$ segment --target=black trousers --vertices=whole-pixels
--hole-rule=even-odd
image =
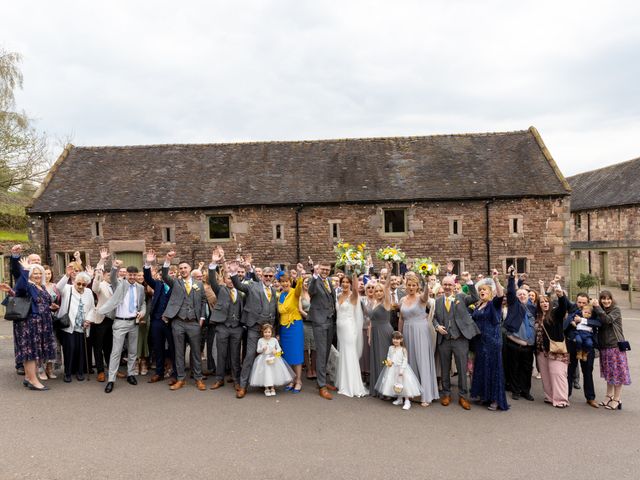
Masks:
[[[511,390],[514,394],[525,395],[530,393],[531,385],[531,378],[533,369],[534,353],[535,346],[522,346],[506,338],[504,341],[503,353],[505,369],[506,383],[511,386]]]
[[[111,354],[113,341],[112,330],[113,320],[105,316],[104,321],[99,324],[93,324],[91,327],[91,332],[90,336],[92,340],[93,350],[97,372],[100,373],[105,371],[105,365],[108,367]]]
[[[576,357],[576,347],[574,342],[567,342],[567,345],[570,356],[570,361],[568,371],[569,397],[572,393],[574,380],[578,374],[577,367],[579,361],[582,372],[584,396],[585,396],[586,400],[595,400],[595,391],[593,377],[593,368],[595,357],[595,349],[590,350],[586,361],[582,360],[578,361]]]
[[[69,375],[76,374],[82,374],[86,372],[86,367],[85,344],[84,333],[74,332],[72,333],[62,332],[62,343],[64,362],[64,373]]]

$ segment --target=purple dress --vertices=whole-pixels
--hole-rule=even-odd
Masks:
[[[55,360],[56,356],[56,346],[50,309],[51,297],[45,288],[41,290],[34,287],[32,290],[37,291],[37,296],[34,303],[37,305],[38,313],[32,314],[24,321],[14,322],[14,345],[16,362],[21,362],[37,360],[40,361]]]
[[[507,410],[509,406],[506,398],[504,372],[502,358],[502,335],[501,330],[502,308],[502,297],[495,297],[483,308],[474,310],[472,317],[480,330],[481,334],[476,344],[476,351],[471,389],[471,397],[478,398],[484,402],[496,402],[498,407],[502,410]]]

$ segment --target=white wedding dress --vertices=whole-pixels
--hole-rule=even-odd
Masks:
[[[362,327],[364,319],[360,301],[353,305],[347,298],[342,304],[336,303],[337,320],[338,358],[336,381],[337,393],[350,397],[361,397],[367,395],[368,391],[362,381],[359,361],[363,344]]]

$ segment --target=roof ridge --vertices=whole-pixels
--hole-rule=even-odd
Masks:
[[[198,147],[233,145],[244,145],[291,144],[298,144],[328,142],[367,141],[411,140],[418,139],[448,137],[479,137],[524,134],[529,132],[529,129],[525,130],[519,130],[499,132],[479,132],[444,134],[400,136],[376,137],[355,137],[297,140],[275,140],[255,141],[253,140],[245,141],[210,143],[178,143],[156,144],[120,145],[75,146],[76,149],[92,149],[123,148],[139,148],[162,147],[181,147],[185,146]]]
[[[609,169],[617,168],[625,164],[635,162],[640,160],[640,156],[629,160],[627,160],[613,164],[602,167],[595,169],[583,172],[567,177],[567,180],[576,178],[577,177],[588,174]]]

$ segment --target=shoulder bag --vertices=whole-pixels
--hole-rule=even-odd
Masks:
[[[69,299],[66,312],[63,316],[56,315],[53,320],[53,327],[56,329],[66,329],[71,325],[71,321],[69,315],[69,311],[72,295],[72,287],[69,293]]]
[[[4,316],[5,320],[17,322],[23,321],[27,319],[30,313],[31,305],[31,297],[21,297],[11,296],[7,298],[5,315]]]
[[[568,352],[565,340],[559,341],[555,341],[551,339],[544,325],[544,321],[542,319],[541,324],[549,341],[549,346],[550,344],[549,351],[550,353],[559,354],[564,354],[568,353]]]

